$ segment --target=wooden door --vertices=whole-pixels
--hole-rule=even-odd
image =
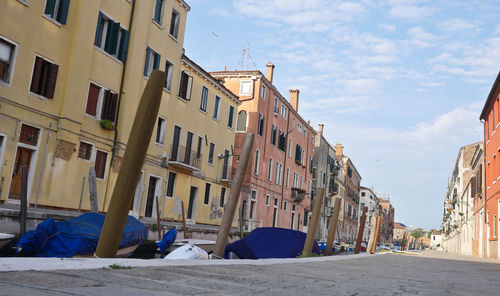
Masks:
[[[150,176],[148,188],[147,199],[145,211],[145,217],[152,217],[153,215],[153,209],[155,202],[155,198],[156,188],[157,178]]]
[[[31,156],[33,151],[29,149],[21,147],[18,147],[15,160],[14,169],[11,182],[9,197],[9,199],[13,199],[20,200],[21,198],[22,170],[23,166],[27,166],[28,171],[29,171]]]
[[[194,209],[197,193],[197,187],[195,187],[191,186],[189,200],[187,214],[187,219],[193,219]]]

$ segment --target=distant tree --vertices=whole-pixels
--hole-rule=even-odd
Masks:
[[[418,228],[414,229],[411,233],[411,235],[415,238],[419,238],[423,236],[424,234],[425,236],[425,234],[422,228]]]

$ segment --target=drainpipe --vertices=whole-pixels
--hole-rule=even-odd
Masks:
[[[487,256],[486,252],[487,248],[486,249],[487,239],[487,221],[486,200],[487,198],[486,189],[486,140],[483,136],[483,150],[484,148],[483,157],[483,168],[484,174],[483,183],[483,192],[484,190],[483,199],[483,207],[484,219],[483,224],[484,222],[483,231],[483,257],[486,258]],[[479,122],[483,123],[483,132],[484,130],[484,126],[485,122],[482,118]],[[482,174],[483,172],[479,172]]]

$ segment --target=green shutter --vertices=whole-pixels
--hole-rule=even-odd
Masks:
[[[96,31],[95,36],[94,45],[99,46],[100,46],[99,41],[99,37],[101,33],[100,30],[102,18],[103,15],[102,12],[99,12],[98,18]]]
[[[60,0],[62,1],[60,6],[59,15],[57,16],[57,20],[62,24],[66,24],[68,12],[69,10],[70,0]]]
[[[160,55],[158,53],[154,53],[153,69],[159,70],[157,69],[159,69],[160,59]]]
[[[232,106],[230,106],[229,114],[228,125],[230,127],[232,127],[233,123],[233,119],[234,107]]]
[[[106,37],[106,41],[104,49],[107,53],[113,55],[116,53],[117,47],[118,37],[120,29],[120,24],[109,20],[108,23],[108,28]]]
[[[123,62],[127,61],[126,60],[128,48],[129,36],[129,32],[126,30],[122,30],[122,33],[120,42],[118,58]]]
[[[160,0],[156,0],[156,4],[155,8],[154,19],[158,24],[161,24],[161,20],[162,2],[164,1]]]
[[[148,68],[150,53],[151,50],[148,46],[146,50],[146,55],[144,71],[144,76],[148,76]]]
[[[48,15],[52,17],[54,17],[53,15],[55,8],[56,0],[47,0],[46,3],[44,14]]]

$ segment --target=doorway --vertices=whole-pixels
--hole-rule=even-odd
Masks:
[[[9,194],[9,199],[17,200],[21,200],[22,180],[22,169],[25,165],[27,167],[27,171],[29,172],[33,150],[26,148],[22,147],[18,147],[17,149],[14,167],[12,175],[11,184]]]
[[[277,220],[278,216],[277,218],[278,204],[278,199],[276,198],[274,198],[273,216],[273,220],[272,227],[277,227]]]
[[[195,209],[195,205],[197,198],[197,187],[191,186],[190,191],[188,207],[187,212],[187,219],[193,219],[193,217]]]
[[[150,217],[155,218],[156,216],[156,199],[155,197],[160,195],[159,193],[159,189],[161,182],[159,177],[153,176],[150,175],[149,179],[147,197],[145,212],[145,217]]]
[[[137,218],[140,216],[140,210],[142,198],[142,193],[144,190],[143,180],[144,178],[144,171],[141,171],[141,176],[140,174],[139,180],[136,186],[134,197],[134,199],[129,210],[129,215],[131,215]]]

